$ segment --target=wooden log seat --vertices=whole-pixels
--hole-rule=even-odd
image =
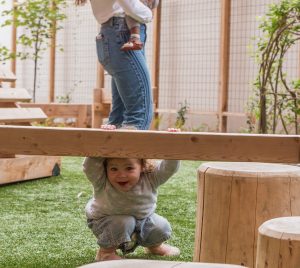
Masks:
[[[267,268],[271,267],[278,268],[276,267],[299,268],[300,266],[300,217],[280,217],[264,222],[259,228],[257,251],[256,268]]]
[[[199,263],[185,262],[166,261],[152,260],[147,260],[139,259],[141,260],[133,259],[125,259],[123,260],[109,261],[92,263],[87,265],[82,266],[79,268],[176,268],[231,268],[246,268],[243,266],[236,265],[220,264]]]
[[[295,165],[269,164],[250,162],[209,162],[201,165],[198,171],[197,209],[195,241],[194,261],[238,264],[254,268],[256,256],[257,231],[259,226],[264,222],[273,218],[288,216],[300,215],[300,167]]]

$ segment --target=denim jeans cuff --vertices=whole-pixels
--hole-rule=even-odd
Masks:
[[[124,243],[128,242],[132,241],[131,240],[124,237],[120,238],[117,239],[119,240],[109,241],[105,241],[105,243],[102,242],[104,241],[100,241],[98,240],[97,242],[100,247],[107,248],[115,247],[117,248]]]
[[[146,247],[150,247],[154,246],[159,245],[168,240],[171,238],[171,234],[167,234],[169,235],[165,235],[161,237],[162,238],[154,242],[152,240],[152,242],[148,244],[149,243],[145,243],[141,244],[141,246]]]

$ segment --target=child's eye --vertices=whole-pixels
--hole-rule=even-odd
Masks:
[[[111,169],[110,167],[110,171],[115,171],[113,172],[117,171],[117,168],[112,167]]]
[[[133,170],[135,168],[131,167],[127,167],[126,169],[129,171]]]

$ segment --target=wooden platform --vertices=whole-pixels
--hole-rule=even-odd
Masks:
[[[54,171],[57,176],[59,173],[60,161],[60,157],[52,156],[18,156],[14,153],[0,154],[0,184],[5,184],[20,181],[52,176]],[[7,125],[9,124],[30,126],[31,122],[43,122],[47,117],[43,111],[39,108],[20,108],[18,103],[24,101],[30,101],[31,97],[25,88],[0,88],[0,125]],[[3,138],[3,142],[11,140],[9,135]],[[8,81],[6,76],[3,79],[3,73],[2,75],[2,81]]]
[[[0,88],[0,102],[20,102],[27,101],[27,102],[31,100],[31,97],[27,90],[23,88],[14,88],[10,89],[4,88]]]
[[[91,106],[90,104],[58,103],[18,103],[19,106],[23,108],[38,108],[42,109],[44,113],[49,117],[47,118],[63,118],[67,119],[73,118],[76,120],[75,125],[77,127],[83,128],[87,127],[91,127]]]
[[[0,121],[1,123],[12,124],[16,123],[33,122],[39,122],[43,121],[48,118],[47,117],[43,111],[39,108],[0,108]]]
[[[16,77],[14,73],[9,70],[9,69],[4,67],[0,67],[0,84],[1,86],[1,82],[12,82],[16,81]]]
[[[0,159],[0,184],[6,184],[18,181],[32,180],[33,179],[46,177],[55,176],[59,175],[61,162],[60,158],[55,156],[54,157],[48,156],[24,156],[18,155],[14,158],[4,158]]]

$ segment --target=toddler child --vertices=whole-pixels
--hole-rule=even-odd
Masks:
[[[140,50],[143,48],[143,44],[140,39],[140,23],[134,19],[129,16],[125,16],[126,23],[130,31],[130,37],[128,42],[124,44],[121,48],[122,51],[136,50]],[[151,10],[157,7],[159,3],[159,0],[140,0],[143,4],[150,8]]]
[[[118,248],[125,254],[129,252],[133,252],[138,245],[145,247],[145,251],[152,254],[163,256],[175,256],[180,254],[179,248],[163,243],[171,237],[171,227],[169,222],[163,217],[155,213],[157,198],[157,188],[164,183],[178,170],[180,163],[178,160],[163,160],[155,166],[144,159],[107,158],[99,157],[86,157],[83,164],[84,171],[88,179],[92,183],[93,189],[93,197],[86,206],[86,211],[88,226],[96,237],[100,247],[95,258],[96,261],[101,261],[121,259],[117,252]],[[111,130],[116,128],[110,125],[106,125],[101,128]],[[176,132],[175,128],[169,131]]]

